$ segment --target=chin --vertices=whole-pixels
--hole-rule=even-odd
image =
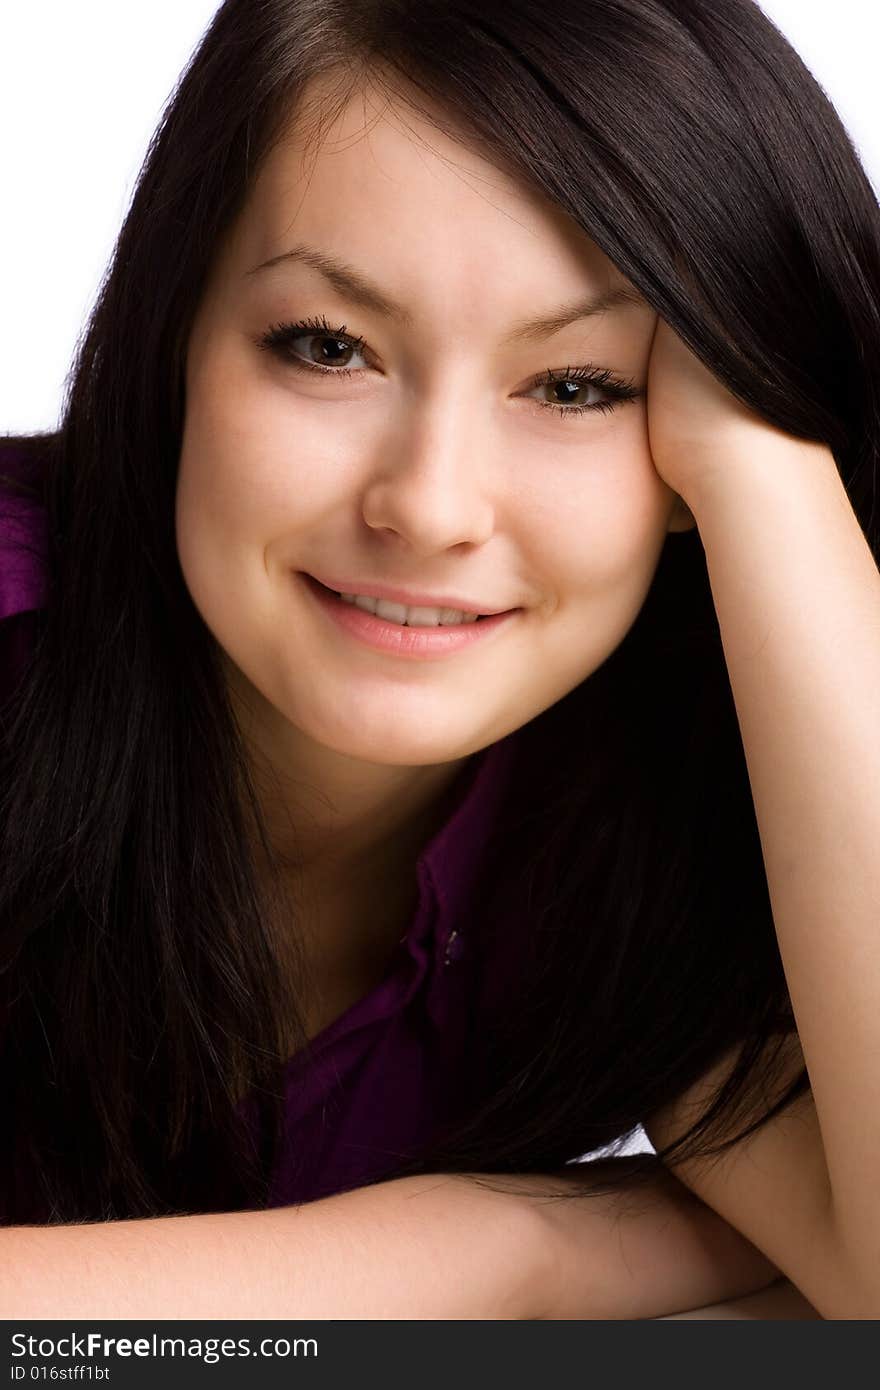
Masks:
[[[377,711],[375,718],[362,714],[353,721],[350,714],[335,720],[326,707],[315,720],[293,721],[312,741],[341,755],[369,763],[391,766],[420,766],[441,764],[461,759],[482,746],[480,731],[473,728],[455,731],[438,729],[436,720],[430,721],[414,712],[410,720],[402,721],[398,718],[392,726],[392,717],[387,709]]]

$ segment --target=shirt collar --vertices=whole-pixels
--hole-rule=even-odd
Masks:
[[[416,862],[420,885],[427,879],[434,893],[443,917],[455,918],[469,898],[480,861],[510,779],[510,775],[517,749],[516,730],[477,753],[464,771],[462,792],[447,820],[423,848]]]

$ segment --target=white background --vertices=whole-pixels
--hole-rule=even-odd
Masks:
[[[8,3],[0,7],[0,51],[4,58],[0,90],[0,187],[4,191],[0,219],[0,434],[53,428],[57,424],[63,385],[77,339],[102,278],[152,132],[173,85],[217,8],[216,0],[157,0],[137,6],[115,0],[50,0],[32,5]],[[762,6],[797,49],[837,107],[876,188],[880,190],[879,4],[866,0],[763,0]]]

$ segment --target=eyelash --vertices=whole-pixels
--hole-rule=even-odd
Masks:
[[[296,370],[315,372],[324,376],[350,377],[360,370],[343,367],[324,367],[289,353],[286,349],[294,338],[309,335],[328,338],[361,352],[366,345],[364,338],[347,333],[344,324],[338,327],[331,326],[323,315],[294,323],[283,322],[273,325],[255,340],[258,347],[274,354]],[[573,405],[544,401],[531,401],[540,408],[553,410],[562,417],[597,412],[612,412],[619,405],[642,397],[645,393],[630,382],[617,377],[608,369],[600,369],[589,364],[562,370],[549,368],[530,384],[529,391],[539,386],[571,381],[600,388],[609,399],[588,405]]]

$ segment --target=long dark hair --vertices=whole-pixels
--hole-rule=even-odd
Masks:
[[[729,388],[774,425],[830,446],[873,554],[880,553],[876,483],[880,444],[880,219],[873,191],[832,105],[788,43],[752,0],[558,0],[550,23],[541,0],[228,0],[218,11],[164,111],[68,379],[59,430],[25,443],[23,458],[41,456],[32,491],[47,509],[49,594],[27,667],[4,711],[0,810],[0,1199],[6,1221],[76,1221],[265,1205],[280,1130],[283,1062],[302,1033],[295,972],[279,969],[279,923],[289,937],[296,910],[285,898],[213,641],[189,596],[177,558],[173,517],[188,335],[212,259],[311,77],[336,72],[340,107],[365,74],[425,100],[426,112],[565,209]],[[480,1087],[429,1150],[391,1171],[548,1172],[627,1135],[735,1048],[737,1069],[673,1156],[733,1142],[809,1088],[806,1070],[776,1097],[766,1090],[780,1040],[796,1028],[774,930],[749,783],[699,534],[669,535],[645,603],[625,639],[594,674],[524,728],[516,789],[487,853],[482,883],[487,940],[502,927],[505,892],[531,906],[533,965],[486,1032]],[[265,1120],[252,1144],[236,1100],[258,1095]]]

